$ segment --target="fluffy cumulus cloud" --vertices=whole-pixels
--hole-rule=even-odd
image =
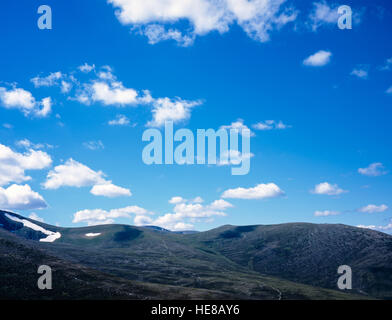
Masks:
[[[7,146],[0,144],[0,186],[3,186],[13,182],[18,183],[26,181],[31,180],[31,177],[26,175],[25,172],[27,170],[41,170],[46,168],[50,166],[52,162],[51,157],[45,152],[38,150],[30,149],[24,153],[15,152]]]
[[[169,201],[170,204],[176,204],[186,202],[186,199],[183,198],[179,196],[174,196],[176,197],[172,197]]]
[[[4,209],[15,210],[19,210],[42,209],[47,207],[46,202],[40,194],[32,190],[30,186],[26,184],[24,185],[19,185],[13,184],[7,188],[0,187],[0,208]]]
[[[167,121],[180,122],[189,119],[193,108],[203,103],[199,100],[191,101],[180,98],[176,98],[172,99],[167,97],[160,97],[156,98],[152,97],[149,90],[145,90],[139,91],[135,89],[126,87],[122,82],[118,80],[112,69],[107,65],[94,73],[95,77],[88,82],[80,84],[76,91],[76,95],[72,99],[78,101],[83,104],[89,105],[95,103],[99,103],[105,106],[126,107],[135,107],[141,105],[146,105],[151,108],[152,118],[147,124],[147,126],[160,127]],[[129,125],[129,119],[122,115],[118,115],[116,119],[108,121],[108,125],[119,126]]]
[[[284,124],[282,121],[269,120],[265,120],[267,121],[262,121],[257,123],[251,126],[256,130],[259,130],[264,131],[277,129],[275,130],[283,130],[291,127],[292,126]]]
[[[317,67],[321,67],[326,65],[330,62],[332,54],[330,51],[321,50],[311,55],[304,60],[303,63],[306,66]]]
[[[102,171],[97,172],[82,164],[76,161],[72,159],[67,160],[65,164],[59,165],[49,172],[44,187],[47,189],[57,189],[61,187],[67,186],[74,187],[82,187],[105,183],[104,175]]]
[[[131,196],[131,194],[130,190],[122,187],[117,186],[111,183],[105,183],[107,184],[102,184],[94,185],[91,190],[90,192],[94,195],[99,196],[104,196],[112,198],[114,197],[125,196]]]
[[[263,199],[279,197],[284,195],[284,193],[276,184],[272,183],[268,183],[266,184],[259,184],[254,187],[248,188],[243,188],[241,187],[233,189],[229,189],[223,192],[222,198],[245,199]]]
[[[331,184],[327,182],[323,182],[315,186],[315,187],[311,192],[315,194],[324,195],[339,195],[347,192],[347,191],[342,189],[336,184]]]
[[[369,205],[362,207],[359,210],[359,212],[370,213],[380,213],[386,211],[388,208],[388,206],[384,204],[380,205],[369,204]]]
[[[324,216],[322,217],[329,216],[338,215],[341,213],[337,211],[323,210],[325,211],[316,211],[314,212],[314,216],[320,217]]]
[[[134,215],[147,216],[145,215],[152,214],[145,209],[137,206],[130,206],[122,208],[109,210],[109,211],[101,209],[91,209],[93,210],[88,209],[79,211],[74,214],[73,223],[85,223],[90,226],[92,225],[111,224],[115,222],[115,219],[122,218],[130,218]]]
[[[164,97],[153,97],[149,90],[139,90],[126,86],[119,80],[110,66],[97,67],[86,63],[68,74],[60,71],[50,73],[44,77],[40,75],[33,78],[31,80],[36,88],[56,86],[60,88],[62,93],[67,95],[68,100],[76,101],[85,105],[100,104],[104,106],[123,108],[127,107],[148,106],[151,111],[152,119],[146,124],[149,126],[159,127],[163,125],[165,121],[172,121],[176,123],[189,119],[192,111],[195,106],[202,104],[201,100],[186,100],[179,97],[174,98]],[[26,115],[33,115],[37,117],[45,117],[52,111],[52,101],[50,97],[45,98],[40,101],[35,99],[31,92],[18,88],[7,89],[0,86],[0,105],[7,108],[12,108],[21,110]],[[129,119],[123,115],[118,115],[116,119],[110,120],[108,124],[114,126],[125,126],[130,124]],[[84,76],[79,74],[84,72]]]
[[[101,72],[99,75],[99,79],[94,80],[89,83],[85,83],[82,88],[78,90],[76,100],[84,104],[100,103],[106,106],[116,106],[120,107],[129,106],[134,106],[142,102],[141,98],[135,89],[125,87],[122,82],[116,80],[115,76],[109,71],[107,72]]]
[[[133,219],[133,223],[137,226],[153,225],[161,227],[166,229],[180,231],[193,229],[196,222],[212,222],[215,217],[219,217],[226,216],[225,211],[234,206],[221,198],[208,204],[202,204],[204,200],[199,197],[189,200],[177,196],[170,199],[168,202],[174,206],[172,212],[155,217],[153,212],[148,211],[142,207],[134,206],[129,206],[124,208],[108,210],[98,209],[88,210],[82,210],[75,213],[73,223],[85,223],[89,225],[108,224],[115,223],[117,218],[124,218]]]
[[[46,181],[43,184],[44,188],[49,189],[57,189],[61,187],[92,187],[91,192],[93,195],[109,197],[126,196],[130,196],[131,194],[130,190],[113,185],[111,181],[106,180],[103,171],[95,171],[83,164],[71,158],[63,164],[57,166],[48,173]]]
[[[361,175],[369,176],[373,177],[380,176],[384,175],[388,173],[382,163],[376,162],[378,163],[373,163],[368,166],[369,167],[363,168],[359,168],[358,171]]]
[[[194,223],[204,221],[212,221],[215,216],[226,216],[225,210],[231,208],[232,204],[222,199],[216,200],[209,204],[202,204],[202,199],[198,197],[192,200],[187,200],[180,197],[174,197],[168,202],[174,204],[173,213],[168,213],[153,220],[149,223],[171,230],[189,230],[194,228]]]
[[[170,99],[166,97],[162,98],[154,99],[152,103],[153,107],[152,109],[153,119],[147,123],[148,126],[159,127],[163,126],[166,121],[172,121],[175,123],[183,121],[189,119],[191,114],[191,110],[202,103],[201,101],[189,101],[178,98],[174,99]]]
[[[116,16],[123,25],[130,25],[135,31],[148,37],[150,44],[165,40],[174,40],[184,46],[191,45],[196,37],[216,31],[222,34],[228,31],[232,25],[237,24],[246,32],[248,36],[257,41],[264,42],[269,40],[271,32],[278,29],[295,20],[297,16],[297,11],[286,4],[286,0],[186,0],[154,0],[150,1],[138,0],[108,0],[116,9]],[[180,26],[180,22],[186,26]]]
[[[15,87],[11,88],[0,87],[0,106],[1,106],[7,109],[16,109],[21,111],[25,116],[44,117],[48,116],[50,114],[52,107],[52,101],[50,97],[47,97],[38,102],[32,94],[32,93],[24,89]]]

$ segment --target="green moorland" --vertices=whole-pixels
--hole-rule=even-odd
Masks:
[[[0,298],[35,299],[237,299],[364,299],[392,297],[392,237],[383,233],[341,225],[319,225],[299,223],[265,226],[225,226],[202,233],[179,234],[147,228],[122,225],[107,225],[79,228],[60,228],[32,221],[48,230],[61,232],[61,238],[52,243],[37,242],[43,235],[7,218],[0,213]],[[343,264],[350,265],[353,271],[353,290],[345,293],[336,289],[338,266]],[[53,271],[53,290],[45,292],[36,289],[37,269],[40,264],[50,265]],[[89,233],[100,234],[94,237],[87,237]]]

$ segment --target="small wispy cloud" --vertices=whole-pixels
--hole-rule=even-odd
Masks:
[[[111,126],[128,126],[130,124],[130,120],[124,115],[118,114],[115,119],[109,121],[108,124]]]
[[[281,121],[270,120],[266,120],[266,121],[259,122],[255,124],[252,125],[252,128],[256,130],[266,131],[269,130],[274,130],[274,129],[278,130],[282,130],[293,127],[291,125],[287,125],[285,124]]]
[[[382,163],[376,162],[378,163],[373,163],[368,166],[369,167],[363,168],[359,168],[358,171],[361,174],[367,176],[371,176],[373,177],[380,176],[384,175],[388,173],[388,171],[386,171]]]
[[[368,70],[367,70],[364,68],[355,68],[357,69],[353,69],[353,70],[350,74],[350,75],[355,76],[361,79],[368,79]]]
[[[388,211],[388,206],[384,204],[380,205],[369,204],[369,205],[362,207],[358,209],[359,212],[368,213],[378,213],[385,212],[387,209]]]
[[[102,150],[104,149],[104,145],[101,140],[97,140],[99,141],[92,141],[84,142],[83,145],[86,148],[93,151],[98,150]]]
[[[314,212],[314,216],[320,217],[323,216],[330,216],[339,215],[340,213],[339,211],[335,211],[325,210],[323,211],[316,211]]]

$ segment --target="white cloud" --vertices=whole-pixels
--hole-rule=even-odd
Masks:
[[[49,172],[47,176],[47,179],[43,186],[47,189],[57,189],[64,186],[76,187],[80,187],[91,186],[98,184],[103,184],[107,181],[104,179],[104,175],[102,171],[97,172],[82,164],[72,159],[68,159],[65,164],[59,165]]]
[[[43,87],[48,87],[56,85],[60,84],[59,83],[59,81],[63,76],[64,75],[60,72],[52,72],[54,73],[50,73],[48,76],[44,77],[37,76],[31,79],[31,81],[34,85],[36,88]]]
[[[244,133],[243,132],[243,130],[249,130],[251,136],[254,136],[254,134],[250,129],[249,127],[244,124],[244,120],[242,119],[237,119],[237,121],[233,122],[229,125],[224,125],[220,127],[220,129],[231,130],[235,130],[240,134]]]
[[[201,198],[199,197],[192,200],[187,200],[180,197],[173,197],[169,202],[175,205],[172,213],[168,213],[154,220],[149,224],[153,224],[169,230],[186,230],[193,229],[194,225],[187,222],[205,221],[207,219],[211,221],[212,218],[216,216],[225,216],[226,214],[224,211],[232,207],[232,204],[222,199],[215,201],[208,205],[204,205],[200,203]]]
[[[165,40],[172,39],[185,46],[192,44],[196,36],[201,36],[217,30],[221,34],[227,32],[234,23],[240,26],[252,39],[262,42],[268,41],[271,33],[296,19],[297,11],[285,5],[286,0],[223,0],[219,1],[207,0],[152,0],[147,2],[143,0],[108,0],[116,9],[116,16],[123,25],[131,25],[133,30],[146,35],[152,44]],[[186,21],[188,25],[180,30],[177,24],[181,21]]]
[[[53,148],[53,146],[49,144],[35,143],[34,143],[27,139],[23,139],[16,142],[16,146],[27,149],[35,149],[33,150],[48,148]]]
[[[70,92],[71,88],[72,88],[72,84],[69,82],[63,80],[63,82],[62,80],[60,85],[61,89],[61,92],[65,94],[69,92]]]
[[[314,212],[314,216],[319,216],[317,217],[324,216],[338,215],[341,213],[337,211],[333,211],[325,210],[323,211],[316,211]]]
[[[8,89],[0,86],[0,102],[2,106],[8,109],[17,109],[21,111],[26,116],[30,115],[38,117],[46,117],[51,111],[52,102],[50,97],[45,98],[40,101],[36,101],[32,93],[28,91],[21,88],[16,88]]]
[[[272,183],[266,184],[259,184],[252,188],[241,188],[241,187],[233,189],[229,189],[223,192],[222,197],[223,198],[249,199],[262,199],[273,198],[278,197],[284,195],[284,193],[276,184]]]
[[[160,127],[164,125],[165,121],[173,121],[173,123],[177,123],[186,120],[190,118],[192,108],[201,104],[201,101],[189,101],[178,98],[173,100],[166,97],[162,98],[154,99],[152,111],[153,119],[147,123],[147,126]]]
[[[359,210],[359,212],[370,213],[380,213],[386,211],[388,208],[388,206],[384,204],[378,206],[373,204],[369,204],[369,205],[362,207]]]
[[[303,64],[306,66],[319,67],[327,65],[330,61],[332,54],[331,52],[323,50],[321,50],[310,56],[303,61]]]
[[[179,196],[174,196],[176,197],[172,197],[169,201],[169,203],[174,204],[183,203],[181,202],[186,202],[186,199],[183,199],[183,198]]]
[[[101,140],[97,140],[99,141],[91,141],[83,143],[83,146],[88,149],[93,151],[98,150],[103,150],[104,148],[104,146]]]
[[[146,36],[148,39],[149,44],[155,44],[162,41],[171,40],[175,40],[179,45],[184,46],[190,46],[193,42],[195,37],[192,35],[184,35],[178,30],[169,28],[171,29],[166,30],[163,25],[155,24],[151,24],[146,26],[145,30],[140,30],[139,33]]]
[[[134,105],[138,103],[138,94],[136,90],[129,88],[125,88],[121,82],[112,82],[108,83],[99,81],[95,81],[89,88],[91,91],[91,99],[95,102],[99,102],[105,105],[115,105],[119,106]]]
[[[49,189],[56,189],[67,186],[70,187],[92,187],[90,193],[97,196],[113,197],[124,196],[131,196],[131,190],[117,186],[110,181],[106,180],[102,171],[95,171],[71,158],[72,159],[67,160],[65,164],[59,165],[49,172],[47,176],[47,180],[43,183],[44,188]]]
[[[86,223],[90,225],[107,224],[114,223],[116,218],[132,218],[134,215],[134,224],[138,226],[149,225],[153,225],[172,230],[187,230],[195,228],[192,223],[199,222],[212,222],[214,217],[227,215],[224,211],[234,206],[227,201],[220,199],[206,205],[200,204],[203,202],[201,198],[197,197],[191,200],[187,200],[178,196],[170,199],[169,202],[174,205],[173,212],[162,215],[154,219],[151,217],[153,213],[141,207],[135,206],[129,206],[124,208],[108,210],[98,209],[88,210],[82,210],[75,213],[73,223]]]
[[[141,215],[137,215],[134,219],[134,224],[137,226],[141,226],[152,225],[153,221],[153,219],[148,216]]]
[[[94,225],[106,224],[110,224],[114,223],[114,219],[121,218],[131,218],[132,213],[137,216],[139,215],[144,216],[151,213],[143,208],[136,206],[129,206],[127,207],[117,209],[113,209],[109,211],[101,209],[91,209],[93,210],[88,209],[79,211],[74,214],[73,223],[87,223],[89,226]]]
[[[68,99],[77,101],[82,104],[90,105],[96,102],[105,106],[124,107],[135,107],[141,105],[147,105],[151,107],[152,119],[147,125],[158,127],[162,126],[164,122],[170,120],[176,123],[190,118],[191,112],[194,107],[203,103],[200,100],[190,101],[177,97],[173,99],[166,97],[153,98],[148,90],[137,90],[133,88],[126,87],[121,81],[119,81],[110,66],[104,66],[95,71],[95,65],[85,64],[77,68],[82,72],[91,74],[84,76],[88,79],[85,81],[78,80],[73,73],[69,74],[58,72],[52,73],[46,77],[38,77],[31,79],[36,86],[59,86],[63,94],[69,94],[72,88],[75,87],[73,94],[68,96]],[[44,98],[41,102],[37,102],[30,92],[20,89],[7,90],[0,87],[0,102],[3,101],[4,106],[10,108],[20,108],[26,115],[31,114],[41,117],[47,116],[51,111],[53,101],[49,98]],[[123,115],[118,115],[115,119],[108,121],[109,125],[125,126],[130,124],[129,119]]]
[[[40,217],[34,212],[30,214],[29,217],[30,219],[40,222],[44,223],[44,219]]]
[[[115,119],[109,121],[108,124],[112,126],[126,126],[130,124],[130,121],[126,116],[122,115],[117,115]]]
[[[355,76],[362,79],[367,79],[368,77],[368,71],[364,69],[354,69],[351,73],[351,75]]]
[[[377,226],[373,225],[357,225],[358,228],[369,229],[377,229]]]
[[[384,65],[385,66],[380,67],[379,69],[383,71],[391,70],[392,68],[392,57],[388,59],[387,59]]]
[[[358,172],[363,175],[377,177],[375,176],[380,176],[384,175],[388,173],[385,169],[382,163],[372,163],[366,168],[360,168],[359,167]]]
[[[242,161],[252,158],[255,155],[252,153],[243,153],[237,150],[228,150],[221,155],[221,157],[217,163],[218,166],[235,165],[241,164]]]
[[[392,86],[390,87],[386,90],[387,95],[388,94],[392,94]]]
[[[337,7],[331,8],[327,3],[323,1],[324,2],[317,2],[313,3],[314,7],[312,12],[311,12],[309,17],[312,23],[312,28],[313,30],[317,30],[321,25],[328,24],[337,24],[339,16],[338,13],[338,9]]]
[[[356,227],[362,228],[376,230],[385,231],[392,230],[392,222],[384,226],[368,225],[359,225]]]
[[[33,191],[29,185],[18,185],[14,184],[6,188],[0,187],[0,207],[4,209],[15,210],[20,210],[41,209],[46,208],[47,204],[41,195]]]
[[[93,64],[94,65],[90,65],[86,63],[78,67],[78,68],[81,72],[88,73],[94,70],[95,69],[95,65]]]
[[[265,121],[259,122],[251,126],[256,130],[260,130],[263,131],[276,129],[281,130],[289,128],[292,126],[284,124],[282,121],[268,120],[267,120]]]
[[[214,210],[225,210],[234,206],[230,203],[222,199],[218,199],[220,200],[215,200],[215,201],[211,203],[209,207]]]
[[[323,182],[315,186],[315,187],[311,192],[315,194],[326,195],[339,195],[347,192],[347,191],[340,188],[339,188],[337,184],[331,184],[327,182]]]
[[[112,184],[112,183],[108,183],[106,184],[94,185],[90,192],[94,195],[99,196],[103,196],[113,198],[113,197],[126,196],[131,196],[131,193],[129,189],[123,188]]]
[[[40,170],[48,167],[51,165],[52,161],[51,157],[45,152],[31,149],[24,153],[15,152],[10,148],[4,145],[0,144],[0,186],[6,185],[12,182],[20,183],[31,179],[31,177],[25,175],[25,170]]]
[[[310,25],[313,31],[315,31],[322,26],[327,25],[333,26],[333,25],[337,26],[338,21],[339,17],[338,9],[339,5],[334,5],[332,6],[328,5],[326,1],[322,1],[318,2],[314,2],[313,5],[314,6],[309,16],[310,21]],[[361,10],[353,10],[352,21],[357,26],[361,21]]]
[[[384,226],[380,226],[376,227],[376,229],[384,231],[391,230],[392,230],[392,223],[388,223],[390,224]]]
[[[50,97],[48,97],[43,99],[42,98],[41,104],[42,108],[35,111],[35,115],[39,117],[44,117],[48,116],[51,112],[52,108],[52,101]]]

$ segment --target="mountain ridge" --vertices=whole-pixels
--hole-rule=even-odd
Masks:
[[[0,240],[7,233],[24,241],[31,250],[42,250],[46,254],[62,261],[113,277],[124,279],[124,284],[130,281],[155,286],[169,286],[171,290],[183,291],[195,289],[194,293],[206,297],[229,297],[235,299],[277,299],[276,288],[280,291],[283,299],[309,299],[392,298],[392,236],[380,232],[352,227],[340,224],[334,225],[330,224],[290,223],[275,225],[234,226],[226,225],[208,231],[186,234],[168,232],[146,227],[135,227],[127,225],[106,225],[72,228],[55,227],[9,212],[0,211]],[[350,293],[337,291],[336,283],[338,278],[337,269],[340,264],[350,264],[353,269],[353,289]],[[38,242],[45,234],[38,235],[22,224],[6,217],[7,213],[21,219],[25,219],[49,231],[61,233],[61,237],[52,242]],[[154,298],[160,295],[150,296]]]

